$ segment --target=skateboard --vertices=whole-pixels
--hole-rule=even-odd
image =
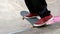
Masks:
[[[40,19],[36,17],[38,17],[38,16],[30,18],[26,17],[25,17],[28,13],[28,11],[21,11],[21,13],[20,13],[22,17],[22,20],[26,20],[30,23],[33,25],[31,27],[34,28],[38,28],[48,26],[46,24],[42,26],[38,27],[33,26],[34,23],[38,21]]]
[[[25,17],[28,13],[28,11],[21,11],[21,13],[20,13],[22,17],[22,20],[26,20],[33,25],[35,22],[39,20],[37,17],[29,18]],[[31,25],[31,27],[32,27],[32,26]]]
[[[32,24],[31,28],[32,26],[34,28],[33,24],[39,20],[37,17],[29,18],[24,17],[28,14],[28,11],[21,11],[21,13],[20,13],[22,17],[23,21],[25,19],[31,23]],[[47,21],[45,25],[41,26],[42,27],[48,26],[53,24],[56,23],[60,22],[60,16],[54,16],[53,18]],[[39,27],[38,26],[38,28],[39,28]]]

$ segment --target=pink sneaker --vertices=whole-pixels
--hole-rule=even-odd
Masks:
[[[52,18],[52,15],[48,15],[50,16],[47,16],[43,18],[42,18],[37,22],[32,26],[41,26],[47,24],[45,22]]]

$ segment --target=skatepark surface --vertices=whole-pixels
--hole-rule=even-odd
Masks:
[[[20,15],[21,11],[28,11],[28,10],[24,2],[24,0],[0,0],[0,34],[60,34],[60,23],[59,23],[49,26],[42,28],[36,28],[32,29],[34,28],[30,29],[32,28],[30,27],[32,24],[26,20],[23,20],[21,14]],[[60,0],[46,0],[48,5],[48,9],[51,10],[52,15],[57,16],[59,16],[60,14]]]

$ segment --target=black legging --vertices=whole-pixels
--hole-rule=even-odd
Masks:
[[[30,12],[31,13],[36,13],[42,18],[46,16],[50,15],[50,11],[48,11],[47,6],[47,4],[45,0],[25,0],[26,5]]]

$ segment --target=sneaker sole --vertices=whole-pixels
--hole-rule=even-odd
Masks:
[[[35,24],[32,26],[39,27],[45,25],[47,23],[44,23],[42,24],[37,25]]]

